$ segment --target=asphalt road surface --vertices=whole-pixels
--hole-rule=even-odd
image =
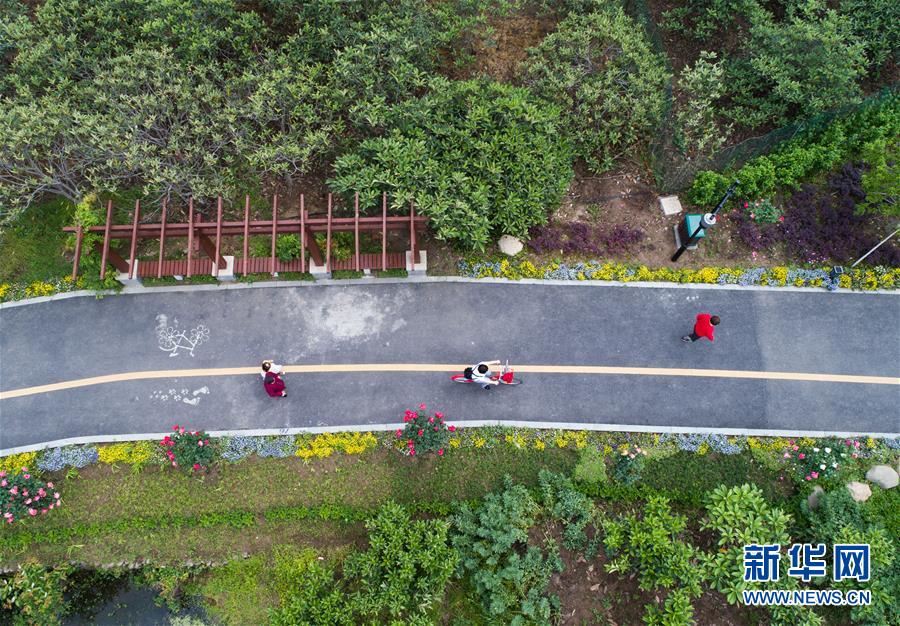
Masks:
[[[63,299],[0,310],[0,392],[119,373],[122,380],[0,399],[0,450],[70,437],[163,432],[175,423],[210,430],[400,423],[404,409],[424,403],[445,413],[450,420],[504,420],[688,427],[888,433],[900,431],[900,296],[888,294],[528,284],[375,281],[365,284],[163,292]],[[607,373],[521,373],[524,385],[482,391],[478,386],[452,384],[447,371],[310,372],[286,375],[288,398],[269,399],[257,374],[135,378],[132,374],[147,371],[255,367],[265,357],[290,365],[401,364],[465,364],[498,358],[512,364],[729,370],[852,375],[882,377],[878,384],[770,379]],[[720,315],[715,341],[681,342],[700,311]]]

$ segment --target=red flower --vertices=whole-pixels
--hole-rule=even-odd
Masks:
[[[453,425],[452,425],[448,427],[448,429],[450,432],[454,432],[456,429],[457,428]]]
[[[195,463],[193,466],[193,470],[196,471],[202,468],[201,467],[199,464]]]
[[[778,220],[779,222],[783,222],[784,220],[784,216],[780,216]]]
[[[397,438],[401,437],[402,433],[401,429],[397,429],[396,432],[396,436]]]
[[[434,417],[430,417],[428,421],[430,423],[434,423]]]
[[[419,405],[419,409],[424,410],[426,409],[426,405],[423,403]]]
[[[434,431],[438,431],[439,429],[439,427],[438,426],[434,426]]]
[[[418,436],[421,437],[422,437],[424,431],[421,428],[418,432]]]
[[[443,456],[444,452],[443,448],[438,450],[438,455],[441,456]]]
[[[745,209],[749,207],[749,203],[745,201],[743,206],[744,206]]]
[[[435,412],[435,417],[439,418],[437,419],[442,419],[443,417],[443,413],[441,412]]]
[[[409,451],[410,456],[414,456],[415,455],[415,451],[414,449],[410,449],[410,453]]]
[[[410,438],[407,442],[408,445],[411,446],[413,445],[413,440],[411,439]]]
[[[180,427],[177,423],[176,425],[173,426],[173,431],[178,431]]]

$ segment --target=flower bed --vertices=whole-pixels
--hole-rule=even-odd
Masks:
[[[84,288],[84,280],[81,276],[74,282],[69,275],[55,280],[45,281],[36,281],[29,283],[0,283],[0,302],[6,302],[51,295],[78,290]]]
[[[782,266],[767,268],[725,268],[707,267],[700,269],[683,268],[679,269],[662,268],[652,269],[645,266],[634,266],[618,263],[591,261],[569,265],[562,263],[552,263],[538,267],[529,261],[511,261],[504,259],[500,261],[458,261],[458,271],[461,276],[476,278],[490,277],[517,280],[525,278],[586,281],[595,280],[626,282],[648,281],[693,284],[787,286],[825,288],[832,291],[840,288],[869,291],[879,289],[891,290],[900,287],[900,268],[889,268],[881,266],[870,269],[854,269],[839,276],[838,281],[832,281],[829,275],[831,267],[814,269],[792,268]]]

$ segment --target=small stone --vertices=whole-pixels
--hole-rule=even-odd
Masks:
[[[501,252],[509,256],[514,256],[520,252],[521,252],[524,246],[522,242],[518,239],[509,235],[502,235],[498,242],[498,245]]]
[[[658,199],[659,205],[663,212],[666,216],[678,214],[682,212],[682,206],[677,195],[672,195],[668,196],[660,196]]]
[[[870,498],[872,494],[871,489],[868,484],[855,481],[852,481],[846,485],[853,499],[858,502],[864,502]]]
[[[824,492],[824,489],[820,486],[817,485],[809,495],[807,501],[809,508],[813,510],[818,508],[820,497]]]
[[[900,482],[900,474],[891,467],[887,465],[875,465],[866,472],[866,479],[878,485],[884,489],[890,489],[898,486]]]

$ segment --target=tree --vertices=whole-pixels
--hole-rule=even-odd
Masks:
[[[0,98],[0,208],[0,224],[10,222],[33,201],[45,195],[61,196],[76,203],[90,187],[90,182],[105,160],[105,156],[94,142],[95,137],[102,132],[102,122],[96,112],[82,110],[79,103],[59,95],[50,95],[31,100],[16,98]]]
[[[343,120],[338,116],[339,107],[327,85],[325,64],[308,62],[299,46],[298,40],[293,37],[277,51],[270,52],[260,66],[248,68],[239,80],[240,118],[236,147],[257,175],[277,175],[290,183],[298,176],[307,173],[318,159],[331,151],[344,130]]]
[[[361,207],[379,208],[382,191],[387,192],[396,210],[407,211],[411,200],[429,217],[438,238],[455,241],[470,249],[483,249],[492,238],[503,234],[525,237],[532,226],[546,222],[548,209],[556,206],[572,178],[571,149],[562,132],[557,108],[539,101],[527,90],[480,80],[457,82],[434,78],[429,95],[391,107],[386,119],[389,126],[386,136],[364,140],[357,148],[342,155],[334,162],[335,176],[329,183],[334,190],[350,195],[359,190]]]
[[[713,52],[702,51],[693,66],[685,68],[679,79],[679,85],[682,92],[687,98],[683,105],[679,105],[676,115],[676,121],[680,144],[685,155],[691,158],[700,158],[711,155],[720,149],[728,139],[732,129],[731,125],[721,127],[717,122],[718,112],[715,102],[725,94],[724,75],[725,69],[721,60],[717,60],[717,55]]]
[[[848,21],[834,11],[822,9],[819,0],[810,0],[781,24],[768,19],[759,20],[751,28],[746,57],[735,60],[729,67],[730,94],[734,105],[728,115],[739,123],[753,127],[769,122],[783,123],[798,114],[809,118],[834,107],[836,103],[848,104],[860,101],[861,92],[858,82],[865,74],[866,62],[863,45],[850,36]]]
[[[866,195],[866,200],[857,206],[860,213],[877,213],[900,218],[900,141],[896,136],[889,138],[881,138],[865,145],[862,151],[861,158],[870,167],[862,173],[862,185]]]
[[[234,137],[240,113],[219,68],[213,65],[188,68],[177,61],[171,51],[164,48],[157,50],[139,49],[112,59],[102,67],[86,92],[102,121],[101,135],[96,139],[105,158],[102,169],[93,182],[97,190],[111,190],[120,181],[143,186],[145,195],[211,197],[230,194],[241,173],[241,163]]]
[[[538,47],[530,50],[525,69],[524,83],[536,94],[561,107],[565,120],[562,129],[574,144],[576,153],[597,173],[611,168],[615,160],[637,148],[637,144],[647,139],[658,124],[664,108],[666,86],[670,79],[663,58],[653,52],[641,28],[619,6],[586,14],[571,14],[559,24],[556,32],[547,36]]]

